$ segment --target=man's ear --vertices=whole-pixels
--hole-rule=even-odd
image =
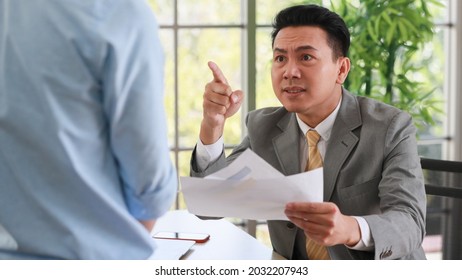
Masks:
[[[341,85],[342,84],[343,84],[347,77],[350,70],[350,61],[348,57],[341,57],[338,59],[339,71],[338,69],[338,74],[336,82]]]

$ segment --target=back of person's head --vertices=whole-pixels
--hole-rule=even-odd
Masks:
[[[328,44],[332,49],[335,59],[343,56],[347,56],[350,44],[350,34],[344,20],[337,14],[324,7],[313,5],[299,5],[295,6],[289,7],[277,13],[272,25],[273,29],[271,36],[272,36],[272,44],[274,47],[274,42],[277,35],[280,30],[286,27],[307,26],[314,26],[322,29],[328,34]]]

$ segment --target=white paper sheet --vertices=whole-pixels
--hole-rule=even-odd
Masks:
[[[187,253],[190,249],[196,242],[188,240],[177,240],[159,239],[155,240],[157,246],[156,251],[155,249],[154,254],[149,257],[149,259],[154,260],[178,260]]]
[[[268,164],[251,150],[247,150],[227,167],[204,178],[180,177],[181,187],[189,212],[197,215],[213,217],[235,217],[247,219],[266,220],[288,220],[284,213],[285,206],[288,202],[299,201],[321,202],[323,198],[323,172],[322,168],[311,171],[289,176],[285,176]]]

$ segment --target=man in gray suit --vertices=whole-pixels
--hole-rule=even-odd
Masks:
[[[243,94],[240,90],[233,91],[218,66],[213,63],[209,63],[214,79],[206,85],[203,104],[204,116],[200,131],[200,139],[192,156],[191,176],[205,176],[223,168],[248,148],[286,175],[303,172],[309,160],[305,132],[315,130],[321,135],[317,146],[324,166],[324,203],[300,201],[287,204],[285,212],[290,221],[267,221],[274,250],[288,259],[306,259],[309,245],[305,248],[307,238],[326,248],[330,259],[426,259],[421,245],[425,232],[425,214],[426,200],[422,175],[415,137],[415,129],[408,114],[390,106],[370,99],[354,96],[342,87],[350,69],[350,62],[347,54],[351,38],[343,20],[336,14],[325,8],[313,5],[301,5],[285,9],[276,16],[273,26],[273,60],[271,73],[274,92],[284,107],[260,109],[249,113],[246,120],[248,134],[237,148],[225,159],[222,134],[226,119],[236,113],[243,99]]]

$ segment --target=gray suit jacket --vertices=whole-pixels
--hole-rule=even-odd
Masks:
[[[425,231],[426,200],[422,172],[415,137],[415,129],[409,115],[393,107],[367,98],[354,96],[344,89],[341,106],[333,127],[324,160],[324,201],[335,202],[343,214],[364,217],[370,227],[376,250],[369,252],[351,250],[342,244],[327,248],[332,259],[426,259],[421,246]],[[223,153],[220,158],[204,170],[198,170],[193,157],[191,163],[191,176],[203,177],[224,167],[242,153],[248,147],[285,175],[300,173],[299,128],[294,113],[287,112],[282,106],[277,108],[266,108],[250,112],[247,117],[248,134],[239,146],[234,149],[231,155],[226,159]],[[269,232],[274,250],[288,259],[306,259],[304,232],[289,221],[268,221]]]

